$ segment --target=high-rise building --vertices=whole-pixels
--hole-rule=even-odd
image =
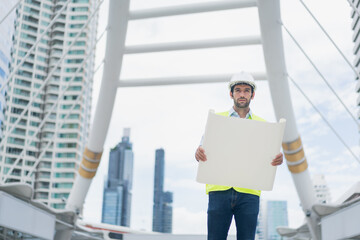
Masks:
[[[360,17],[357,12],[360,11],[360,6],[358,2],[353,0],[351,0],[352,4],[356,7],[356,11],[355,9],[351,9],[351,16],[352,20],[351,27],[354,32],[352,38],[353,43],[354,41],[353,53],[355,56],[353,63],[353,65],[359,75],[360,73],[360,21]],[[355,90],[359,95],[357,98],[356,102],[356,106],[360,106],[360,82],[359,77],[356,76],[355,79],[356,79],[356,83]],[[357,116],[358,119],[360,119],[360,109],[358,109]]]
[[[1,35],[0,42],[0,90],[1,88],[0,95],[0,140],[2,139],[2,135],[3,123],[5,118],[6,104],[6,98],[5,98],[7,90],[7,86],[6,81],[8,77],[11,60],[12,40],[14,32],[15,26],[15,18],[16,14],[15,10],[12,10],[12,7],[16,4],[16,0],[12,0],[8,1],[4,1],[1,3],[0,14],[0,20],[7,16],[0,25],[0,37]]]
[[[280,226],[288,226],[287,201],[266,201],[266,206],[262,209],[265,213],[263,217],[263,227],[265,235],[265,239],[270,240],[278,240],[282,239],[280,235],[277,233],[276,228]]]
[[[263,210],[264,204],[264,202],[262,201],[260,202],[259,211],[257,224],[256,231],[255,240],[265,240],[265,231],[264,227],[265,221],[264,208]]]
[[[331,197],[330,192],[325,179],[324,175],[314,175],[312,179],[313,184],[316,196],[318,203],[330,203],[331,201]]]
[[[88,137],[92,96],[92,81],[93,77],[98,14],[95,10],[100,0],[22,0],[18,6],[13,42],[12,63],[11,72],[7,95],[7,111],[6,115],[3,141],[1,142],[0,179],[6,182],[22,182],[31,184],[34,188],[34,198],[56,209],[64,208],[66,200],[71,190],[83,150]]]
[[[102,215],[102,222],[114,225],[125,226],[130,227],[131,205],[132,193],[133,171],[133,157],[132,144],[130,141],[130,129],[126,128],[123,135],[122,140],[115,148],[111,149],[110,154],[108,172],[108,177],[104,189]]]
[[[164,192],[165,156],[164,149],[157,149],[155,153],[155,163],[154,186],[154,190],[153,213],[153,223],[152,230],[156,232],[168,233],[172,233],[172,216],[173,208],[172,210],[173,196],[173,192]]]

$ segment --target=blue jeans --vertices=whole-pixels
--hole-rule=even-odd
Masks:
[[[259,197],[255,195],[237,192],[232,188],[225,191],[214,191],[209,193],[208,216],[208,240],[227,240],[228,231],[232,221],[232,217],[234,216],[237,230],[237,240],[252,240],[255,238],[255,234],[259,209]]]

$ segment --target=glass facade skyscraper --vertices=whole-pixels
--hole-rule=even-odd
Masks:
[[[6,98],[5,98],[7,90],[7,86],[6,81],[8,77],[9,73],[10,66],[11,60],[11,52],[13,44],[12,39],[14,33],[15,25],[15,19],[16,13],[14,9],[4,20],[0,25],[0,37],[1,35],[0,42],[0,90],[1,88],[0,95],[0,139],[2,139],[2,135],[3,123],[5,119],[6,103]],[[4,18],[11,10],[14,5],[16,4],[16,0],[5,1],[1,2],[0,15],[0,20]]]
[[[130,129],[124,129],[124,134],[120,143],[114,148],[110,152],[108,172],[108,177],[105,184],[103,197],[102,218],[102,222],[109,224],[130,227],[131,208],[133,173],[133,157],[132,144],[130,141]]]
[[[165,163],[165,154],[164,149],[157,149],[155,153],[155,165],[154,184],[154,188],[153,211],[153,223],[152,230],[155,232],[172,233],[172,214],[173,192],[164,192],[164,185]]]
[[[267,201],[266,207],[265,226],[266,239],[269,240],[281,240],[281,236],[277,233],[276,228],[280,226],[288,226],[287,201]]]
[[[95,51],[98,14],[95,10],[100,0],[22,0],[18,6],[13,43],[11,77],[8,85],[7,98],[7,109],[0,152],[0,178],[5,182],[19,182],[28,183],[34,187],[34,198],[56,209],[61,209],[65,207],[66,199],[70,193],[87,139],[89,131],[92,96],[92,85],[94,70]]]
[[[257,225],[256,229],[256,233],[255,240],[265,240],[265,231],[264,227],[265,221],[264,208],[263,210],[264,204],[264,202],[262,201],[260,202],[259,211]]]

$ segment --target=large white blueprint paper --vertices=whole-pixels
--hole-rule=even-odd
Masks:
[[[277,167],[271,165],[271,162],[280,151],[281,144],[284,132],[286,121],[285,119],[280,119],[279,123],[271,123],[218,115],[210,110],[208,116],[203,142],[203,147],[208,160],[204,162],[199,162],[197,177],[197,181],[202,183],[254,189],[259,190],[272,190]]]

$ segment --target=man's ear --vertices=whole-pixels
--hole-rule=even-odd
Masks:
[[[255,94],[255,90],[254,92],[253,90],[251,99],[254,99]]]
[[[233,94],[231,90],[230,92],[230,96],[233,100]]]

